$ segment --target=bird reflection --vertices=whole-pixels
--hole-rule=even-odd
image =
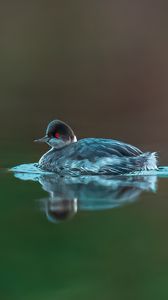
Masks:
[[[147,191],[155,192],[157,188],[157,176],[123,176],[125,177],[95,176],[69,177],[61,177],[54,174],[36,173],[30,173],[18,172],[18,170],[14,170],[14,176],[22,180],[29,180],[38,181],[41,185],[43,190],[44,190],[48,193],[48,197],[40,200],[40,207],[50,222],[56,223],[70,219],[79,211],[95,211],[116,208],[136,201],[142,192]]]

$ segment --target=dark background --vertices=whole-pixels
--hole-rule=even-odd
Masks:
[[[12,149],[18,142],[23,152],[23,144],[28,148],[33,139],[42,135],[47,124],[52,118],[59,118],[70,124],[74,129],[78,137],[94,136],[115,138],[135,144],[145,150],[155,150],[160,152],[162,164],[168,163],[167,154],[168,145],[167,138],[168,87],[167,83],[168,73],[168,1],[80,1],[1,1],[0,10],[0,134],[2,145],[10,150],[8,144],[9,140],[13,142]],[[39,149],[33,145],[35,151],[39,153]]]

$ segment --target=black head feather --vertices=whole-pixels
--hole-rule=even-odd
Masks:
[[[63,122],[59,120],[54,120],[50,122],[48,126],[46,131],[46,135],[49,137],[55,137],[56,133],[57,133],[64,139],[69,139],[73,140],[75,136],[73,131],[70,127],[70,126]]]

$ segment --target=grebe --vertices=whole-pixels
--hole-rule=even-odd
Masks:
[[[38,166],[40,168],[47,171],[54,172],[63,176],[68,175],[72,176],[93,175],[122,175],[135,172],[157,169],[157,165],[156,152],[143,152],[134,146],[116,140],[99,138],[85,138],[78,141],[72,129],[65,123],[59,120],[54,120],[48,124],[45,137],[35,141],[38,142],[46,142],[51,148],[48,152],[43,155],[39,161]]]

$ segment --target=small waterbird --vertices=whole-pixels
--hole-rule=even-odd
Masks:
[[[51,148],[48,152],[43,155],[39,161],[38,166],[40,168],[47,171],[54,172],[63,176],[68,175],[72,176],[93,175],[122,175],[135,172],[151,170],[157,170],[157,163],[156,152],[143,152],[134,146],[113,139],[95,138],[86,138],[78,140],[70,126],[59,120],[54,120],[47,126],[46,135],[42,138],[35,141],[38,142],[46,142]]]

